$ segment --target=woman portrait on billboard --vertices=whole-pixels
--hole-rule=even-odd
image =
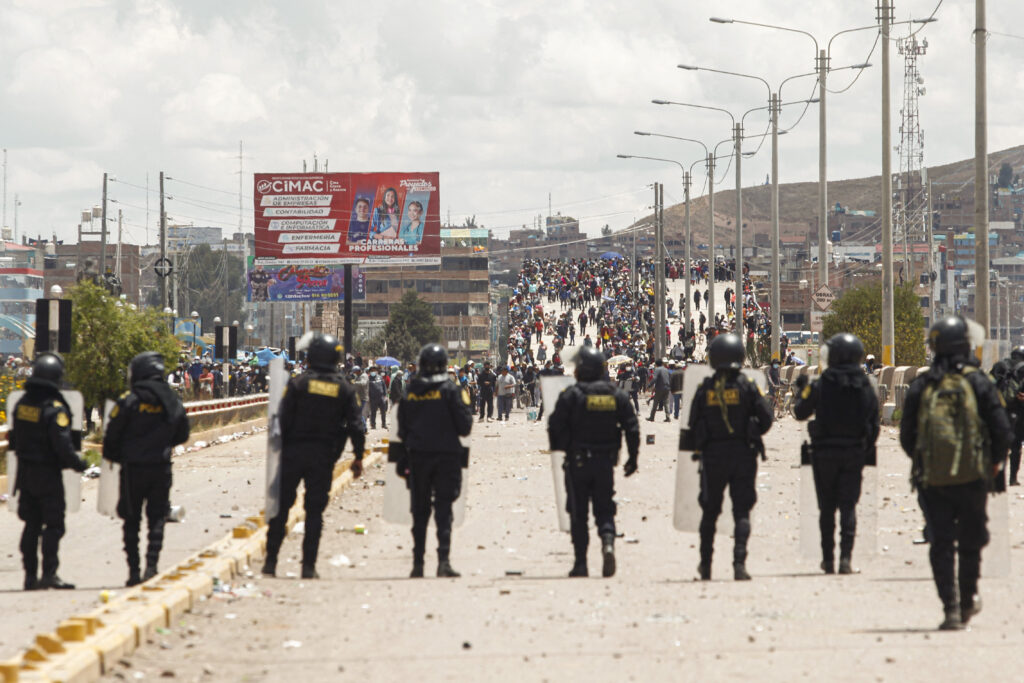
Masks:
[[[417,245],[422,241],[425,219],[423,202],[416,200],[410,200],[406,205],[401,229],[399,233],[398,238],[410,246]]]
[[[395,239],[398,233],[400,216],[399,209],[398,192],[390,187],[385,190],[380,204],[374,209],[373,213],[371,239]]]

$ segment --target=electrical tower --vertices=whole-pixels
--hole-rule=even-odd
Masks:
[[[918,71],[918,57],[926,54],[928,43],[926,38],[919,40],[913,32],[907,37],[896,40],[899,52],[904,58],[903,104],[901,112],[899,155],[898,198],[894,206],[895,239],[903,241],[905,270],[903,280],[913,277],[913,261],[909,250],[914,239],[924,238],[927,205],[926,188],[923,187],[922,176],[924,149],[924,139],[919,116],[919,98],[927,93],[923,78]]]

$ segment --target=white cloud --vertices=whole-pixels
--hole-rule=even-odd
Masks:
[[[822,39],[842,29],[874,23],[874,3],[823,3],[807,0],[784,3],[652,0],[626,4],[612,0],[439,2],[326,0],[283,3],[270,0],[51,0],[45,3],[19,0],[0,8],[0,88],[6,105],[0,112],[0,144],[10,150],[9,194],[21,194],[20,223],[70,238],[80,209],[98,202],[102,169],[132,184],[156,186],[157,171],[231,193],[237,186],[237,140],[246,140],[246,171],[298,170],[315,152],[335,170],[437,169],[442,173],[442,211],[460,222],[467,213],[494,227],[528,224],[552,194],[554,209],[583,216],[586,229],[624,225],[652,201],[643,185],[659,179],[678,200],[677,167],[616,159],[616,153],[669,157],[688,164],[703,154],[697,145],[633,136],[641,128],[715,143],[729,135],[726,116],[649,104],[652,97],[711,104],[739,112],[764,104],[764,87],[751,81],[676,69],[681,62],[762,75],[771,82],[814,69],[812,42],[801,35],[707,22],[716,13],[805,29]],[[930,50],[919,62],[929,93],[920,101],[927,163],[944,163],[973,154],[973,13],[967,5],[944,2],[937,23],[926,27]],[[829,174],[834,179],[878,173],[881,146],[879,128],[880,57],[876,49],[872,67],[849,92],[829,96]],[[1019,143],[1024,78],[1017,74],[1024,41],[992,36],[988,45],[992,150]],[[814,180],[817,175],[817,110],[813,106],[795,131],[781,139],[780,173],[785,180]],[[178,202],[172,214],[184,220],[236,226],[235,197],[177,184],[176,197],[202,200],[203,209]],[[833,67],[858,62],[868,54],[875,32],[864,30],[835,40]],[[120,182],[111,188],[140,237],[146,213],[144,192]],[[1022,25],[1024,9],[1018,2],[989,7],[989,27]],[[902,61],[892,45],[893,129],[898,128]],[[745,161],[745,182],[761,183],[769,167],[767,153]],[[938,0],[902,0],[896,18],[927,15]],[[787,85],[786,100],[806,97],[814,83]],[[851,72],[834,72],[829,85],[843,87]],[[750,115],[749,133],[764,125],[763,113]]]

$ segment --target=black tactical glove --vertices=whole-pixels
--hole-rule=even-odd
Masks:
[[[84,458],[79,457],[73,468],[75,471],[80,473],[85,471],[89,467],[88,463]]]
[[[637,456],[631,455],[627,460],[624,466],[624,476],[628,478],[638,471],[638,465]]]
[[[795,388],[799,391],[806,387],[809,383],[809,377],[805,374],[800,374],[796,379],[794,383]]]

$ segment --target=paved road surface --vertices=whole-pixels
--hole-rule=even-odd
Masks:
[[[877,558],[868,559],[862,538],[853,556],[862,574],[824,577],[814,561],[801,560],[798,551],[798,445],[803,438],[803,427],[787,417],[768,434],[769,461],[760,467],[748,566],[755,579],[742,584],[731,581],[729,511],[722,516],[712,583],[696,582],[697,535],[674,532],[671,522],[677,424],[642,422],[643,433],[656,436],[655,446],[642,446],[639,475],[617,481],[619,573],[613,578],[567,579],[573,555],[567,535],[557,531],[544,426],[526,423],[524,412],[515,410],[511,422],[474,425],[466,525],[454,531],[452,562],[464,578],[410,580],[410,531],[381,521],[382,471],[374,468],[328,507],[318,581],[252,578],[242,583],[243,598],[220,594],[186,617],[157,644],[141,649],[108,680],[142,674],[149,680],[171,671],[178,680],[314,681],[373,680],[721,680],[752,676],[769,680],[944,680],[1018,672],[1024,661],[1024,633],[1019,622],[1024,594],[1007,579],[981,580],[986,609],[965,633],[937,633],[941,610],[929,572],[926,546],[912,545],[922,521],[906,481],[907,465],[889,428],[883,428],[878,479],[881,485]],[[1024,503],[1012,489],[1014,560],[1023,567]],[[296,571],[301,538],[286,539],[281,571]],[[599,570],[597,543],[591,545],[591,571]],[[434,572],[433,538],[428,546],[428,573]],[[360,522],[369,528],[365,536],[350,532]]]

